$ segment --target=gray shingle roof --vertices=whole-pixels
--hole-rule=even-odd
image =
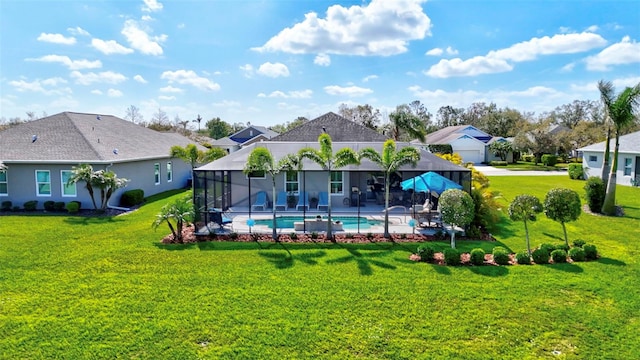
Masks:
[[[256,146],[267,147],[276,160],[281,158],[288,154],[297,153],[301,148],[306,147],[319,148],[317,141],[309,142],[287,142],[266,141],[255,143],[240,150],[196,169],[197,170],[244,170],[247,158]],[[423,171],[468,171],[470,170],[442,159],[424,150],[421,150],[421,158],[416,169]],[[379,152],[382,150],[383,142],[356,143],[354,142],[332,142],[334,152],[342,148],[347,147],[357,151],[370,146]],[[359,166],[353,165],[342,168],[342,170],[353,171],[357,170],[364,171],[380,171],[380,167],[365,158]],[[313,162],[305,159],[303,166],[305,170],[322,170],[320,166]],[[398,149],[411,145],[407,143],[398,142],[397,145]],[[412,166],[408,165],[401,168],[400,170],[412,170]]]
[[[363,126],[332,112],[329,112],[319,117],[309,121],[284,133],[272,138],[271,141],[289,141],[312,142],[317,142],[318,136],[322,133],[324,128],[334,142],[374,142],[379,141],[383,142],[389,138],[384,135],[379,133],[372,129]]]
[[[632,133],[626,135],[620,136],[619,141],[619,153],[625,153],[640,154],[640,131]],[[578,151],[591,151],[604,152],[605,148],[605,141],[598,143],[594,144],[578,149]],[[610,151],[614,151],[615,144],[615,140],[613,137],[610,146]]]
[[[101,115],[84,113],[64,112],[37,120],[23,123],[0,132],[0,159],[5,161],[26,162],[94,163],[107,162],[116,162],[169,157],[170,148],[175,145],[185,146],[194,142],[178,133],[161,133],[110,115]],[[32,142],[32,135],[37,135],[37,140]],[[113,152],[117,148],[117,155]]]

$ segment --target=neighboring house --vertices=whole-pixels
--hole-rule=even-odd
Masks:
[[[113,116],[68,112],[64,112],[37,120],[19,124],[0,132],[0,159],[8,168],[0,178],[0,201],[12,201],[13,205],[22,206],[25,201],[38,200],[38,208],[43,208],[44,201],[81,202],[81,208],[92,208],[91,199],[83,183],[67,186],[67,180],[71,175],[72,167],[81,164],[91,164],[95,170],[113,170],[118,177],[130,180],[126,187],[115,192],[109,204],[118,206],[121,192],[131,189],[143,189],[146,196],[173,189],[185,187],[191,178],[191,165],[179,159],[170,157],[170,148],[175,145],[184,146],[194,142],[178,133],[161,133]],[[100,207],[98,192],[96,200]],[[198,145],[201,150],[207,149]]]
[[[279,134],[263,126],[248,125],[247,127],[227,137],[215,140],[211,142],[212,146],[221,148],[227,151],[228,154],[236,151],[245,146],[247,146],[255,142],[268,140],[278,135]]]
[[[333,113],[328,113],[267,141],[255,143],[236,152],[194,170],[194,203],[199,209],[238,207],[249,208],[259,191],[266,191],[270,202],[276,202],[272,197],[272,181],[269,175],[256,174],[250,178],[243,173],[247,158],[255,147],[266,147],[277,160],[289,154],[295,154],[303,147],[319,148],[318,136],[325,131],[332,137],[332,145],[334,153],[345,146],[357,151],[370,146],[381,152],[383,144],[388,138],[371,129],[362,126]],[[380,195],[384,180],[380,168],[365,158],[359,166],[351,165],[331,172],[332,189],[329,198],[332,208],[349,207],[353,202],[354,191],[362,203],[373,202],[380,204]],[[421,159],[416,167],[404,166],[392,177],[391,186],[396,200],[401,201],[403,194],[399,187],[400,181],[430,171],[436,172],[460,184],[470,192],[471,175],[470,170],[442,159],[422,149]],[[305,158],[302,172],[280,173],[275,180],[278,191],[284,191],[296,197],[303,191],[307,192],[311,198],[318,198],[319,192],[327,192],[327,173],[317,164]],[[398,148],[415,145],[397,142]]]
[[[637,184],[640,183],[640,131],[628,134],[619,138],[618,164],[617,175],[617,184],[630,185],[633,179]],[[606,142],[601,142],[578,149],[583,155],[583,165],[587,178],[592,176],[599,177],[602,175],[602,169]],[[613,157],[615,145],[615,138],[610,141],[610,156]],[[612,158],[610,163],[612,166]]]
[[[501,137],[494,137],[482,131],[471,125],[459,125],[457,126],[449,126],[434,132],[428,135],[426,141],[427,145],[437,145],[450,144],[454,153],[458,153],[462,158],[464,162],[481,163],[501,159],[495,156],[487,147],[494,141],[509,141]],[[513,161],[513,154],[510,154],[506,161]]]

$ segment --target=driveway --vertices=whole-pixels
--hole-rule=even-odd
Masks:
[[[508,170],[504,168],[490,166],[482,164],[477,164],[473,166],[478,170],[487,176],[568,176],[566,170],[554,171],[516,171]]]

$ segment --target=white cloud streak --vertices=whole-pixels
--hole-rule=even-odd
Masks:
[[[96,38],[93,38],[91,44],[94,48],[99,51],[106,55],[119,54],[129,54],[134,52],[134,50],[126,47],[113,40],[109,40],[107,41]]]
[[[165,34],[158,36],[150,36],[147,31],[143,30],[135,20],[126,20],[121,32],[126,38],[130,46],[143,54],[158,56],[163,54],[163,50],[160,44],[167,40],[167,36]]]
[[[65,37],[64,35],[60,34],[45,33],[41,33],[38,37],[37,40],[39,41],[59,44],[68,45],[73,45],[77,42],[75,37]]]
[[[282,77],[288,77],[290,74],[287,66],[281,63],[274,63],[268,62],[263,64],[258,68],[257,73],[261,75],[273,78]]]
[[[330,86],[325,86],[324,89],[327,94],[332,95],[354,97],[360,97],[369,94],[373,93],[373,90],[366,88],[359,87],[355,86],[343,87],[336,85],[332,85]]]
[[[39,58],[30,59],[25,59],[28,61],[32,61],[54,63],[59,63],[65,66],[71,70],[94,69],[103,67],[100,60],[96,60],[92,61],[86,59],[76,60],[71,60],[68,56],[56,55],[46,55]]]
[[[640,43],[638,43],[634,40],[631,40],[629,36],[625,36],[620,42],[612,45],[604,49],[599,53],[593,56],[587,57],[585,60],[587,70],[594,71],[610,71],[612,66],[636,63],[640,63]]]
[[[176,82],[174,83],[185,85],[190,85],[202,90],[211,91],[216,91],[220,89],[219,85],[206,78],[198,76],[194,71],[190,70],[178,70],[176,71],[166,71],[161,74],[161,79],[167,80],[170,84]]]
[[[82,85],[89,85],[95,83],[103,83],[116,84],[126,81],[127,77],[119,73],[109,71],[97,73],[92,72],[86,73],[82,73],[78,71],[72,71],[70,75],[71,78],[74,78],[76,83]]]

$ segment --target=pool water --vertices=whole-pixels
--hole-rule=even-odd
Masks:
[[[385,221],[368,219],[366,217],[348,216],[332,216],[332,222],[341,221],[345,230],[358,230],[358,222],[360,225],[360,230],[367,230],[373,225],[383,225]],[[280,229],[285,228],[294,228],[294,222],[302,222],[304,217],[302,216],[278,216],[276,219],[276,228]],[[255,220],[255,225],[263,225],[272,228],[273,222],[273,218],[268,219],[263,219]],[[315,215],[310,217],[306,217],[307,220],[312,220],[316,219]],[[325,216],[322,220],[326,220]]]

